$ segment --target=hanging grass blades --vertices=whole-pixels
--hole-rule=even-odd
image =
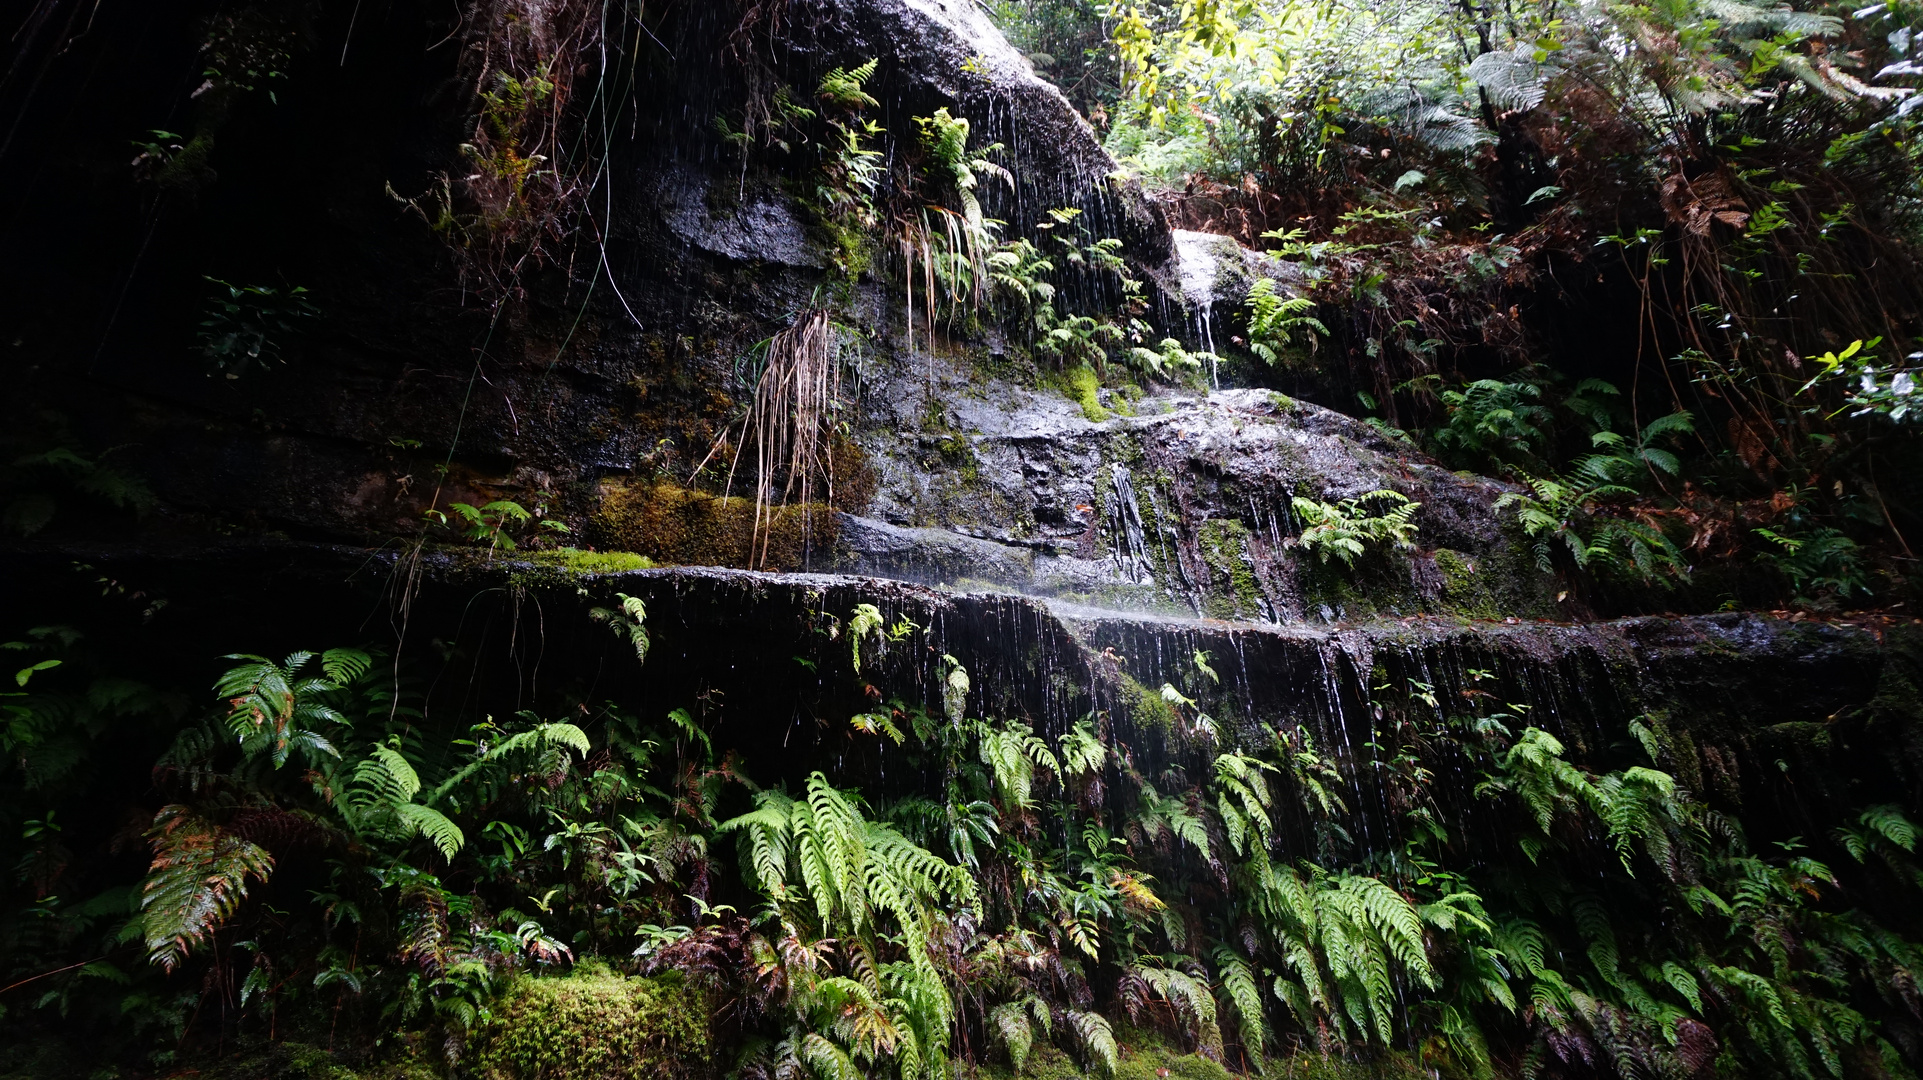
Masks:
[[[825,308],[803,312],[792,325],[769,340],[763,369],[741,427],[724,492],[730,490],[744,450],[752,446],[752,461],[755,471],[755,511],[751,557],[754,566],[766,566],[775,507],[799,500],[808,516],[818,501],[833,501],[834,474],[831,442],[841,396],[839,332]],[[817,482],[823,486],[817,498]]]

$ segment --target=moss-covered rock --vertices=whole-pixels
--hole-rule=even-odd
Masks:
[[[1247,545],[1248,529],[1240,521],[1228,518],[1208,520],[1199,528],[1198,547],[1211,576],[1210,589],[1203,601],[1203,613],[1211,617],[1225,619],[1258,617],[1262,614],[1253,565]]]
[[[567,977],[523,978],[514,983],[477,1036],[470,1067],[483,1080],[646,1080],[705,1076],[708,1070],[708,1005],[701,994],[677,980],[624,977],[605,968],[585,965]]]
[[[655,564],[651,558],[626,551],[599,552],[568,548],[531,552],[526,558],[538,566],[552,567],[576,574],[605,574],[652,568]]]
[[[1441,589],[1444,608],[1448,613],[1481,620],[1498,620],[1504,615],[1496,588],[1474,558],[1445,547],[1434,552],[1434,563],[1441,577]]]
[[[753,499],[718,496],[661,482],[609,486],[591,524],[590,535],[602,546],[638,553],[660,562],[685,565],[715,565],[783,570],[798,569],[832,554],[837,530],[835,512],[825,504],[764,507],[759,513]]]

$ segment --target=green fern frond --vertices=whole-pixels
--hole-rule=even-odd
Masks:
[[[1097,1065],[1103,1075],[1114,1075],[1119,1063],[1119,1048],[1109,1020],[1098,1012],[1070,1010],[1066,1014],[1066,1022],[1082,1051],[1084,1058]]]
[[[876,71],[878,64],[877,58],[866,62],[851,69],[836,67],[823,76],[817,90],[817,97],[851,109],[876,106],[879,102],[863,89],[863,85]]]
[[[1361,911],[1392,954],[1425,986],[1434,986],[1434,975],[1428,963],[1420,916],[1409,900],[1377,878],[1358,875],[1344,878],[1343,887],[1357,896]]]
[[[1037,736],[1027,724],[1011,720],[996,728],[984,721],[977,724],[980,760],[991,769],[998,793],[1005,807],[1012,809],[1030,809],[1034,804],[1032,793],[1037,768],[1060,774],[1061,764],[1044,740]]]
[[[396,814],[408,832],[426,836],[441,852],[444,858],[451,860],[464,844],[464,834],[454,823],[439,811],[427,806],[413,803],[402,803],[395,808]]]
[[[587,735],[578,726],[564,722],[542,723],[532,713],[524,712],[518,716],[534,721],[534,727],[504,738],[484,751],[435,787],[423,801],[427,805],[436,805],[475,776],[513,755],[526,752],[539,752],[551,747],[564,747],[584,756],[591,750]]]
[[[845,1050],[817,1032],[810,1032],[803,1037],[797,1048],[797,1055],[815,1075],[818,1080],[866,1080],[863,1072]]]
[[[1101,739],[1090,717],[1075,723],[1061,739],[1060,762],[1068,775],[1079,776],[1100,771],[1106,764],[1108,749]]]
[[[247,893],[248,878],[266,883],[275,865],[272,856],[263,849],[204,820],[187,807],[176,804],[162,808],[147,835],[155,854],[142,886],[140,928],[151,962],[171,972],[196,946],[210,940],[214,931],[235,913]]]
[[[321,666],[326,678],[334,684],[344,687],[357,681],[372,668],[373,658],[368,654],[357,649],[336,648],[327,650],[321,654]]]
[[[1241,1041],[1252,1057],[1260,1058],[1267,1040],[1262,998],[1254,973],[1248,962],[1225,945],[1218,943],[1212,951],[1221,985],[1235,1012]]]
[[[1906,851],[1914,851],[1918,833],[1916,827],[1896,804],[1879,804],[1865,809],[1859,818],[1861,824],[1873,830],[1891,843]]]
[[[1673,960],[1665,960],[1661,969],[1665,982],[1689,1003],[1692,1009],[1700,1015],[1703,1010],[1703,1001],[1698,983],[1694,975]]]
[[[992,1035],[1008,1055],[1013,1071],[1017,1076],[1021,1073],[1034,1041],[1034,1033],[1023,1002],[1009,1002],[996,1006],[989,1014],[989,1025]]]
[[[651,638],[645,626],[646,616],[645,604],[641,598],[618,592],[617,597],[621,602],[618,608],[593,607],[588,613],[591,620],[606,623],[614,635],[634,648],[638,662],[645,663],[651,643]]]

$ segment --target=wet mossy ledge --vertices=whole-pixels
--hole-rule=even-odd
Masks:
[[[833,557],[837,532],[836,512],[825,503],[760,506],[751,498],[720,496],[659,481],[607,485],[587,532],[598,547],[634,553],[663,564],[747,567],[780,571],[823,565]]]

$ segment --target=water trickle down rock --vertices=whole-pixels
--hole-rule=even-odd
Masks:
[[[1493,509],[1506,484],[1453,474],[1368,426],[1325,409],[1263,391],[1234,390],[1205,395],[1165,391],[1135,401],[1130,414],[1092,421],[1079,405],[1051,391],[1022,386],[967,362],[929,356],[914,370],[881,371],[863,401],[857,435],[878,482],[868,514],[842,518],[842,570],[934,583],[997,587],[1105,606],[1271,622],[1303,619],[1325,605],[1333,618],[1356,619],[1454,610],[1479,588],[1493,590],[1480,613],[1547,614],[1549,584]],[[1398,490],[1419,502],[1417,552],[1362,559],[1355,572],[1308,557],[1293,545],[1292,496],[1334,501],[1381,489]],[[1437,573],[1438,561],[1459,571],[1454,579]]]

